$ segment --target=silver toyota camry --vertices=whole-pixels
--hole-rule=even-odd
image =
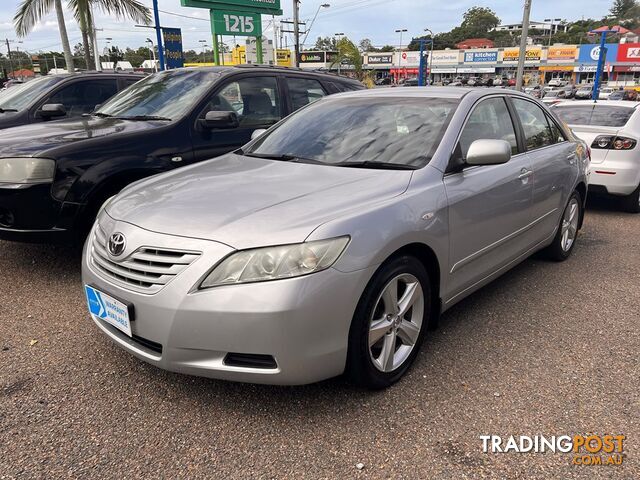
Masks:
[[[442,312],[542,248],[552,260],[565,260],[572,252],[581,226],[587,189],[588,148],[543,105],[528,96],[506,90],[431,87],[362,91],[327,97],[290,116],[237,151],[212,160],[147,179],[130,186],[103,206],[86,244],[83,259],[83,280],[91,317],[100,330],[122,348],[145,361],[171,371],[237,381],[279,384],[305,384],[346,373],[356,382],[370,388],[385,388],[401,378],[415,359],[422,342]],[[218,128],[238,128],[234,112],[219,112]]]

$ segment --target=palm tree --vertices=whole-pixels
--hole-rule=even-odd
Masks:
[[[97,6],[105,13],[114,15],[118,18],[128,18],[136,22],[147,25],[151,23],[151,13],[149,8],[136,0],[68,0],[69,7],[73,12],[82,33],[85,60],[88,69],[91,62],[91,54],[94,50],[92,47],[92,33],[93,19],[92,6]]]
[[[66,68],[69,73],[74,73],[74,65],[65,24],[61,0],[24,0],[20,5],[14,17],[14,23],[16,32],[18,36],[22,37],[26,36],[41,19],[49,13],[53,3],[56,13],[59,31],[64,53]]]

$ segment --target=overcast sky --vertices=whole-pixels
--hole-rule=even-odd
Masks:
[[[370,38],[374,45],[399,44],[399,35],[393,31],[400,28],[409,29],[403,40],[404,46],[412,35],[417,36],[427,27],[435,33],[446,31],[459,24],[466,9],[479,4],[475,0],[301,0],[301,19],[310,21],[321,3],[330,3],[330,7],[321,11],[309,35],[308,44],[313,44],[317,36],[328,36],[342,31],[356,42],[363,38]],[[200,49],[199,39],[210,40],[210,30],[207,10],[181,7],[180,0],[159,0],[160,10],[188,16],[193,18],[180,17],[160,12],[161,25],[182,28],[184,49]],[[585,17],[600,18],[608,12],[612,0],[533,0],[531,19],[558,18],[576,20]],[[112,43],[120,48],[141,46],[146,37],[154,32],[141,28],[135,28],[132,21],[121,21],[98,13],[96,22],[103,31],[99,32],[99,42],[101,50],[105,45],[105,37],[113,37]],[[26,51],[51,50],[61,50],[55,15],[53,12],[28,36],[14,46]],[[480,2],[481,5],[490,5],[504,23],[513,23],[521,21],[523,0],[494,0],[490,2]],[[13,16],[21,0],[0,0],[0,39],[18,40],[13,29]],[[81,42],[81,36],[70,12],[66,11],[65,17],[71,45]],[[263,29],[266,36],[272,37],[271,17],[263,17]],[[281,0],[285,18],[291,18],[292,0]],[[146,5],[151,6],[151,0],[141,0]],[[6,46],[0,44],[0,50],[6,53]],[[233,39],[224,39],[229,43]]]

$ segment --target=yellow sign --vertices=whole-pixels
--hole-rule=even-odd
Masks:
[[[278,49],[277,52],[277,62],[278,66],[291,67],[292,65],[291,51],[287,49]]]
[[[232,58],[232,63],[235,65],[246,64],[246,47],[244,46],[238,46],[233,49]]]
[[[545,66],[541,66],[539,67],[539,71],[566,71],[573,72],[574,68],[573,66],[567,66],[551,65],[547,65]]]
[[[560,47],[549,47],[547,53],[547,61],[574,61],[576,56],[577,50],[577,46],[562,46]]]
[[[525,57],[525,61],[539,61],[541,58],[542,52],[541,48],[536,47],[532,48],[527,48]],[[508,62],[514,62],[518,61],[519,57],[519,48],[513,48],[511,49],[505,49],[503,52],[503,61]]]

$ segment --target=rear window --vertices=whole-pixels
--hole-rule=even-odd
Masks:
[[[566,123],[570,125],[591,125],[613,127],[624,127],[636,109],[630,107],[616,106],[599,105],[577,106],[571,105],[556,107],[553,109],[557,116]]]

